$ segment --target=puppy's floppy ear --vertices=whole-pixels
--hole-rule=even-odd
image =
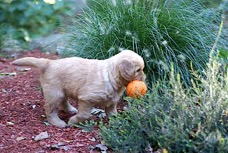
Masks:
[[[123,59],[120,63],[119,66],[119,70],[122,77],[126,80],[130,81],[134,75],[135,71],[134,70],[134,65],[132,61],[131,63],[131,61],[127,59]]]

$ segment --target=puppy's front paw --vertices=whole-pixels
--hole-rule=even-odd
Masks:
[[[50,124],[58,127],[63,128],[68,126],[65,122],[59,119],[53,118],[49,118],[48,121]]]
[[[110,106],[105,108],[106,115],[109,117],[111,116],[115,116],[117,113],[116,105],[112,105]]]
[[[75,108],[73,107],[71,107],[67,109],[67,112],[71,114],[75,114],[79,111]]]
[[[80,122],[83,122],[89,119],[90,115],[89,114],[91,113],[79,113],[75,115],[70,118],[68,122],[68,125],[71,126]]]
[[[57,126],[61,128],[64,128],[68,126],[64,121],[57,123],[56,127]]]
[[[69,120],[68,122],[68,126],[73,126],[73,125],[78,123],[77,118],[76,116],[72,116]]]

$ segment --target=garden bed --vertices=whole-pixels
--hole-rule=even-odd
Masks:
[[[93,132],[86,132],[79,128],[59,128],[48,125],[44,113],[44,108],[43,110],[44,100],[39,81],[39,77],[40,73],[38,69],[34,68],[29,69],[16,67],[10,64],[14,59],[10,59],[0,58],[0,106],[0,153],[31,152],[59,152],[101,152],[98,150],[94,149],[96,145],[100,144],[100,140],[98,136],[98,127],[94,127]],[[24,52],[20,57],[25,56],[43,57],[46,58],[55,59],[59,56],[52,54],[45,54],[39,51]],[[46,139],[35,141],[34,138],[42,132],[47,132],[48,135]],[[63,120],[67,121],[70,116],[62,113],[60,115]]]

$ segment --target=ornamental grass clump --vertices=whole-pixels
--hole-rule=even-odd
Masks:
[[[143,98],[134,100],[128,99],[130,106],[128,110],[118,115],[110,120],[108,125],[101,125],[101,136],[105,143],[118,152],[148,152],[152,150],[163,149],[167,150],[169,152],[174,152],[223,153],[228,152],[228,93],[228,70],[221,72],[221,67],[217,60],[213,60],[211,59],[205,71],[204,71],[206,78],[201,76],[194,72],[193,75],[199,81],[193,82],[192,81],[193,87],[187,89],[183,87],[180,77],[180,75],[175,75],[173,68],[170,77],[169,86],[165,83],[159,82],[161,83],[154,84],[150,94]]]
[[[185,84],[191,84],[189,69],[192,62],[193,69],[202,70],[208,60],[209,52],[208,52],[210,44],[212,44],[215,37],[213,24],[217,22],[217,16],[212,13],[208,16],[204,14],[203,8],[200,4],[193,0],[186,0],[188,1],[178,0],[173,1],[167,0],[88,0],[88,6],[82,14],[73,21],[69,28],[70,38],[68,49],[61,53],[64,56],[79,56],[89,58],[93,58],[102,59],[110,57],[124,49],[130,49],[143,56],[146,65],[145,70],[147,74],[147,79],[149,84],[168,73],[172,62],[173,64],[175,73],[179,73]]]

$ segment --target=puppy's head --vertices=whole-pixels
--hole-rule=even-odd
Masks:
[[[120,53],[119,52],[118,61],[119,73],[123,81],[123,84],[126,86],[130,81],[135,80],[145,81],[145,75],[143,71],[144,67],[144,62],[143,58],[136,53],[132,51],[128,50],[125,50]]]

